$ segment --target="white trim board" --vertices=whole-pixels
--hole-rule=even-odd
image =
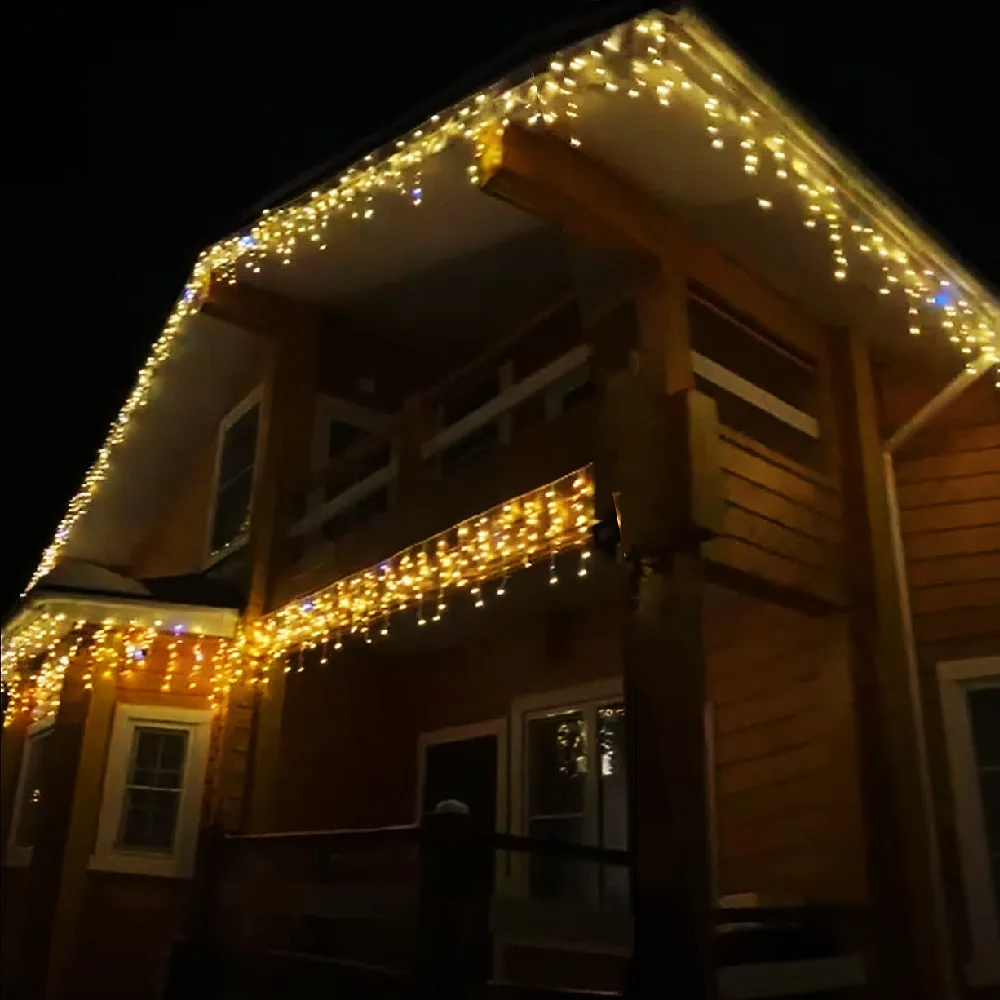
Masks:
[[[16,838],[21,819],[30,755],[37,751],[32,742],[43,736],[50,738],[55,722],[55,716],[51,715],[27,727],[25,733],[6,848],[4,863],[6,867],[26,867],[30,865],[33,857],[33,845],[16,845]],[[45,782],[42,774],[40,783]]]
[[[205,568],[210,567],[244,546],[248,537],[247,533],[239,535],[217,551],[212,550],[212,539],[219,489],[219,478],[223,448],[227,431],[237,420],[252,409],[255,405],[259,405],[258,421],[250,499],[251,510],[258,482],[262,452],[262,432],[270,403],[269,396],[265,397],[262,384],[258,384],[235,406],[227,412],[220,422],[216,434],[216,446],[212,480],[212,490],[205,530]]]
[[[88,867],[93,870],[176,878],[190,877],[193,872],[200,822],[213,716],[211,711],[117,702],[109,746],[95,848]],[[117,844],[124,803],[135,730],[144,725],[187,731],[188,739],[173,845],[169,852],[137,851],[120,848]]]
[[[418,737],[418,748],[415,811],[415,823],[420,824],[422,817],[422,805],[424,785],[426,774],[426,751],[429,746],[462,741],[487,736],[495,736],[497,740],[497,771],[496,832],[505,832],[508,827],[508,725],[506,717],[421,733]]]
[[[991,872],[983,807],[977,780],[975,755],[966,695],[969,690],[1000,686],[1000,655],[937,663],[937,671],[954,808],[966,912],[972,946],[972,957],[965,970],[967,982],[974,986],[1000,985],[1000,915],[996,911],[990,887],[996,874]]]

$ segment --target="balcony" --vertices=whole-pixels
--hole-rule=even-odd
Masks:
[[[573,298],[563,298],[530,323],[429,390],[416,394],[379,429],[348,443],[307,482],[294,485],[285,501],[284,542],[271,605],[278,605],[368,567],[485,509],[600,460],[600,385],[607,373],[624,366],[638,339],[632,301],[623,301],[583,328]],[[833,437],[822,415],[829,410],[821,361],[796,355],[699,288],[690,289],[689,310],[697,388],[716,399],[720,417],[726,508],[722,534],[703,547],[709,570],[726,586],[752,586],[821,608],[841,608],[845,601],[844,569],[841,560],[842,506]]]

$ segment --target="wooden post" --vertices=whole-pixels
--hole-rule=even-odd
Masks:
[[[309,470],[318,373],[320,326],[307,314],[289,313],[281,330],[268,343],[270,354],[260,432],[261,467],[255,484],[250,523],[251,585],[246,615],[249,620],[261,615],[266,608],[286,526],[282,514],[290,485],[304,482]],[[257,690],[246,812],[246,826],[253,831],[273,830],[282,713],[285,687],[283,671],[272,670],[268,684]]]
[[[954,996],[947,929],[936,915],[931,858],[935,849],[931,822],[921,790],[922,767],[913,708],[921,705],[919,692],[912,690],[908,669],[905,622],[894,564],[892,526],[874,375],[867,348],[857,330],[840,334],[833,343],[844,482],[846,535],[852,547],[848,554],[852,593],[850,624],[859,732],[860,774],[865,805],[874,939],[869,971],[878,995],[936,999]]]
[[[243,825],[248,832],[269,832],[274,830],[277,816],[277,788],[281,730],[286,678],[282,668],[272,670],[269,683],[257,691],[254,708],[252,740],[248,751],[250,756],[247,780],[249,798],[246,804]]]
[[[86,892],[88,868],[103,795],[107,749],[113,722],[115,702],[115,681],[94,668],[93,688],[88,699],[79,694],[72,700],[64,688],[64,703],[75,701],[86,706],[86,714],[72,794],[72,803],[65,830],[61,856],[52,866],[58,880],[58,892],[52,917],[48,975],[45,996],[51,998],[68,995],[74,992],[68,978],[73,966],[73,949]]]
[[[446,1000],[463,1000],[481,989],[490,976],[489,899],[473,895],[481,885],[481,852],[492,848],[476,836],[468,814],[453,812],[435,812],[424,815],[421,833],[417,963],[418,995]]]
[[[260,425],[260,465],[255,482],[250,517],[251,584],[247,610],[248,618],[258,617],[264,610],[269,596],[276,560],[284,539],[283,509],[288,489],[294,484],[303,483],[309,471],[318,373],[319,330],[305,325],[291,325],[282,335],[267,342],[269,357]]]
[[[714,401],[695,393],[686,318],[686,286],[682,275],[664,273],[658,268],[642,275],[636,296],[641,335],[637,374],[613,377],[609,390],[610,477],[618,502],[629,569],[629,612],[623,649],[630,752],[630,844],[633,854],[632,885],[635,937],[628,987],[630,995],[673,995],[700,1000],[714,997],[712,875],[705,746],[706,665],[702,631],[703,577],[698,545],[721,522],[722,486],[717,454],[718,429]]]

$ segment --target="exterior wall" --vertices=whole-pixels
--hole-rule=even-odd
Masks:
[[[730,595],[706,620],[709,698],[714,707],[715,794],[719,891],[723,893],[756,892],[765,900],[857,904],[865,900],[865,861],[855,758],[851,697],[842,683],[848,670],[847,625],[844,616],[813,617],[750,597]]]
[[[203,679],[192,689],[187,675],[194,660],[192,638],[182,638],[173,663],[173,691],[162,691],[169,659],[169,636],[156,639],[144,664],[125,674],[103,679],[95,668],[94,690],[86,691],[81,678],[91,662],[87,653],[69,667],[53,738],[59,738],[58,750],[45,776],[45,799],[50,803],[30,866],[3,871],[4,988],[36,990],[47,976],[51,997],[153,997],[159,987],[170,948],[182,928],[190,896],[191,879],[118,874],[87,869],[96,839],[115,704],[135,704],[204,709],[209,707],[211,640],[204,640]],[[213,779],[220,727],[217,723],[209,760],[204,809],[214,800]],[[8,736],[19,728],[16,723],[5,732],[5,755]]]
[[[394,636],[383,652],[374,647],[334,654],[326,668],[311,663],[302,674],[288,674],[278,780],[280,829],[336,829],[412,823],[415,818],[418,734],[510,717],[513,700],[621,677],[622,616],[618,602],[594,602],[583,608],[549,606],[508,614],[487,610],[476,622],[474,637],[424,650],[393,649]],[[853,752],[845,762],[842,747],[853,747],[852,715],[835,688],[846,666],[846,626],[843,616],[814,617],[731,592],[714,591],[706,615],[709,696],[715,707],[715,776],[721,892],[755,891],[772,900],[860,903],[865,899],[864,853]]]
[[[214,492],[217,449],[217,439],[214,434],[210,440],[202,444],[188,469],[182,471],[177,487],[176,494],[160,517],[154,523],[133,557],[132,571],[138,578],[180,575],[199,571],[203,568],[206,556],[208,524]]]
[[[80,679],[88,659],[84,654],[67,669],[62,699],[49,740],[47,772],[44,776],[42,804],[30,864],[24,867],[4,867],[0,895],[0,978],[3,994],[32,996],[44,983],[49,953],[49,933],[61,886],[62,866],[73,799],[77,767],[90,698]],[[15,719],[4,734],[4,755],[15,740],[23,743],[24,720]],[[5,761],[4,778],[10,780],[11,813],[18,775],[13,769],[8,772]]]
[[[929,758],[946,889],[959,973],[971,955],[937,672],[938,662],[1000,654],[1000,403],[988,377],[984,377],[905,445],[895,462],[899,506]]]
[[[95,871],[87,871],[73,926],[66,936],[72,938],[72,957],[67,959],[65,972],[56,985],[62,997],[80,996],[78,983],[87,983],[87,996],[124,997],[154,996],[161,981],[172,944],[182,930],[191,884],[191,880]],[[192,640],[184,640],[175,662],[175,674],[180,679],[169,693],[161,690],[169,658],[166,637],[155,641],[143,668],[134,670],[131,678],[116,677],[114,697],[116,704],[138,704],[200,709],[209,708],[207,680],[189,691],[186,678],[193,662]],[[103,791],[104,767],[96,775],[80,775],[97,789],[98,802]],[[95,842],[99,809],[93,810],[93,821],[84,835],[91,851]],[[213,759],[210,755],[206,799],[211,797]],[[105,734],[105,750],[112,734],[110,724]],[[207,654],[211,646],[205,641]]]

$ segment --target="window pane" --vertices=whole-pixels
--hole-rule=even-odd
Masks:
[[[169,851],[173,845],[180,801],[188,738],[188,731],[153,727],[137,727],[134,734],[131,759],[118,842],[121,847],[139,850]]]
[[[1000,768],[980,772],[980,784],[988,847],[991,853],[1000,854]]]
[[[130,849],[162,851],[169,851],[173,845],[180,799],[180,791],[137,788],[128,788],[126,792],[119,846]]]
[[[253,466],[255,457],[258,429],[259,405],[254,405],[251,409],[238,418],[225,432],[220,460],[219,484],[225,484],[239,473]]]
[[[615,703],[598,709],[598,732],[597,736],[599,791],[599,833],[601,846],[609,849],[624,850],[628,848],[628,779],[626,767],[626,744],[625,711],[623,703]],[[601,905],[627,909],[629,898],[629,874],[627,866],[606,865],[601,868]]]
[[[1000,687],[991,687],[970,690],[967,696],[977,763],[978,767],[1000,766]]]
[[[129,786],[153,787],[180,789],[188,735],[187,730],[176,730],[147,727],[138,727],[135,732],[133,744],[132,764],[128,781]]]
[[[217,495],[213,526],[211,547],[214,552],[236,539],[248,526],[248,521],[253,481],[253,469],[249,468],[220,489]]]
[[[534,817],[584,813],[586,798],[587,746],[584,718],[582,712],[572,712],[528,721],[529,786],[529,816]]]
[[[594,867],[590,862],[570,860],[538,854],[531,854],[529,866],[529,880],[531,896],[538,898],[580,902],[588,898],[590,888],[593,884]],[[582,843],[584,836],[584,820],[582,816],[538,819],[529,821],[527,835],[538,839],[577,843]]]
[[[598,744],[601,816],[601,846],[611,849],[622,850],[627,849],[627,827],[628,817],[625,733],[625,707],[619,703],[598,709]]]
[[[18,826],[15,835],[15,844],[19,847],[31,847],[35,841],[42,804],[43,789],[46,777],[49,742],[52,732],[51,728],[30,737],[26,746],[22,765],[25,769],[19,806]]]

